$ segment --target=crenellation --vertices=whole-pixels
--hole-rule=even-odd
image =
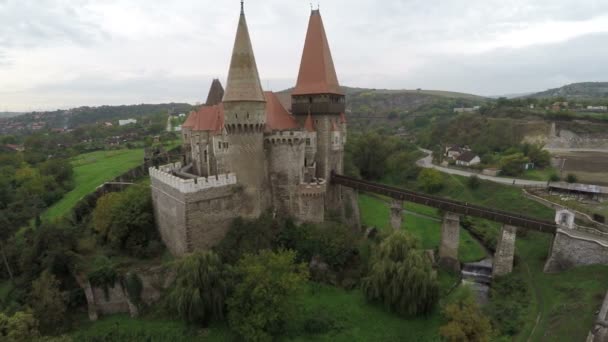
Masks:
[[[208,177],[199,177],[195,179],[184,179],[176,176],[169,172],[172,172],[181,169],[181,163],[175,163],[161,166],[157,169],[152,167],[148,170],[151,177],[170,186],[183,193],[187,193],[196,192],[210,188],[227,186],[237,184],[237,179],[235,173],[217,175]]]

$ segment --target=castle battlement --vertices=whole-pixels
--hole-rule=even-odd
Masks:
[[[170,172],[181,170],[181,163],[177,163],[164,165],[158,168],[152,167],[149,170],[150,177],[175,189],[182,193],[191,193],[212,188],[215,188],[237,184],[236,174],[232,173],[206,177],[199,177],[195,179],[185,179],[175,176]]]
[[[293,145],[297,145],[301,144],[305,142],[305,140],[308,136],[306,132],[298,131],[288,131],[284,132],[278,132],[271,134],[265,136],[264,138],[265,142],[274,145],[282,144]]]
[[[319,179],[315,182],[303,183],[300,184],[298,189],[300,195],[305,196],[322,196],[326,193],[327,189],[327,182],[323,179]]]

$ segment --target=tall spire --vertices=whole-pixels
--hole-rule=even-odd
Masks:
[[[241,0],[241,11],[234,44],[231,61],[223,102],[239,101],[254,101],[263,102],[265,101],[260,81],[254,54],[244,13],[243,3]]]
[[[297,83],[293,95],[332,94],[343,94],[340,88],[323,23],[319,9],[312,10],[309,23]]]

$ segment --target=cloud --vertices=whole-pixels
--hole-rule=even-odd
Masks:
[[[576,0],[445,0],[439,1],[417,0],[333,0],[320,5],[340,81],[345,85],[381,88],[427,88],[472,92],[486,95],[541,90],[568,82],[596,80],[607,74],[603,63],[608,57],[604,42],[608,31],[608,1]],[[239,1],[184,0],[169,2],[162,0],[0,0],[0,103],[12,110],[42,109],[80,105],[176,101],[201,102],[213,77],[225,80],[239,12]],[[308,19],[309,3],[301,1],[266,0],[245,2],[247,18],[263,86],[275,90],[292,86],[297,75]]]

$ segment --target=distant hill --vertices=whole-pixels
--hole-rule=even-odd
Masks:
[[[17,116],[22,114],[24,113],[16,112],[0,112],[0,118],[5,118]]]
[[[477,105],[489,100],[483,97],[471,94],[446,91],[432,90],[399,90],[358,88],[342,86],[342,89],[346,95],[347,109],[351,118],[373,118],[384,119],[397,116],[406,115],[421,108],[427,107],[438,103],[442,103],[444,108],[448,108],[450,112],[453,107],[463,107]],[[290,88],[277,93],[278,98],[285,107],[289,108],[291,101],[289,97],[294,88]]]
[[[573,100],[576,99],[589,99],[608,98],[608,82],[585,82],[581,83],[575,83],[563,86],[563,87],[551,89],[526,96],[532,98],[543,98],[562,97]]]

